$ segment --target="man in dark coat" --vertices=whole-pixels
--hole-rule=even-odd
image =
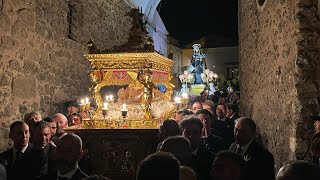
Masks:
[[[81,158],[83,154],[82,145],[82,141],[80,137],[72,133],[68,134],[67,134],[62,137],[57,145],[56,155],[57,159],[56,162],[58,171],[57,174],[57,178],[59,179],[63,179],[67,178],[70,180],[80,180],[80,179],[88,177],[85,173],[81,171],[78,165],[78,162]]]
[[[208,150],[207,149],[203,143],[202,136],[203,124],[200,119],[192,117],[189,118],[183,119],[179,124],[182,130],[182,135],[188,139],[190,141],[192,153],[192,159],[191,166],[196,173],[198,177],[198,180],[203,180],[210,179],[210,167],[211,167],[214,156],[215,155]]]
[[[51,174],[56,174],[57,170],[56,168],[55,157],[56,146],[51,140],[51,128],[49,124],[45,121],[35,122],[34,127],[33,143],[36,147],[40,148],[45,149],[46,153],[47,153],[48,163],[48,173]]]
[[[222,138],[211,133],[211,121],[213,118],[213,116],[208,110],[204,109],[200,109],[202,110],[198,110],[195,114],[196,117],[201,120],[204,126],[203,131],[203,136],[202,134],[203,143],[201,144],[205,145],[205,149],[206,148],[210,151],[216,154],[217,153],[222,150],[226,150],[227,148],[223,139]]]
[[[164,140],[168,138],[169,137],[181,135],[181,131],[178,122],[173,119],[166,119],[160,124],[158,136],[160,143],[158,143],[156,151],[157,152],[159,151],[162,144]]]
[[[213,130],[213,134],[218,136],[222,138],[224,141],[227,147],[229,147],[234,141],[234,137],[233,133],[234,127],[234,122],[233,122],[227,117],[226,116],[227,110],[227,106],[224,104],[218,104],[216,108],[216,117],[211,123],[211,127]]]
[[[227,106],[228,110],[226,114],[226,118],[227,117],[229,118],[231,122],[235,124],[235,121],[239,118],[239,114],[238,114],[236,105],[232,104],[233,103],[228,103]]]
[[[257,180],[255,179],[264,180],[274,180],[275,178],[274,159],[272,154],[260,144],[255,140],[256,132],[256,124],[252,119],[245,117],[238,119],[236,123],[234,132],[235,136],[235,142],[231,144],[231,145],[229,150],[238,153],[243,156],[244,160],[246,161],[245,166],[245,172],[246,180]]]
[[[5,167],[7,174],[8,180],[12,179],[16,180],[17,179],[28,179],[32,180],[35,179],[39,179],[47,173],[47,157],[44,149],[38,148],[33,145],[34,144],[29,143],[30,134],[28,125],[22,121],[17,121],[11,124],[10,129],[9,137],[13,140],[14,144],[13,148],[10,149],[0,154],[0,161]]]

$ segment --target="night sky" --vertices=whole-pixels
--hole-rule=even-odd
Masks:
[[[168,31],[169,31],[169,35],[180,41],[181,47],[203,37],[204,36],[209,34],[213,34],[230,38],[234,39],[236,42],[238,38],[237,27],[238,20],[237,13],[237,0],[162,0],[158,6],[158,11]]]

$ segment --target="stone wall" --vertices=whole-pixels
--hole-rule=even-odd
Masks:
[[[90,85],[90,81],[87,75],[89,71],[89,64],[83,56],[86,52],[86,44],[90,38],[94,40],[100,49],[110,48],[114,45],[119,45],[127,42],[128,32],[131,26],[131,18],[123,15],[130,9],[122,0],[97,0],[93,1],[79,0],[64,1],[54,0],[0,0],[0,7],[0,114],[0,151],[5,150],[8,146],[8,126],[14,121],[22,118],[26,112],[37,110],[41,112],[43,116],[52,115],[61,110],[65,101],[78,99],[79,97],[88,95],[88,89]],[[73,23],[68,25],[68,17],[72,17],[69,21]],[[70,8],[72,12],[71,16],[70,16]]]
[[[290,159],[309,159],[308,146],[308,142],[313,130],[312,123],[309,118],[311,114],[319,112],[319,94],[318,96],[319,83],[315,69],[319,67],[318,63],[319,55],[319,18],[316,17],[318,4],[316,0],[243,0],[239,2],[239,35],[240,41],[239,45],[240,57],[241,93],[241,114],[253,118],[257,123],[262,140],[275,157],[276,167],[276,171],[286,161]]]

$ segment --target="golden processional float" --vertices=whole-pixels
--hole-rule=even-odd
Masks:
[[[91,67],[89,75],[92,83],[90,90],[92,103],[87,100],[81,100],[80,105],[81,111],[86,111],[90,112],[89,118],[83,119],[82,128],[156,128],[160,122],[172,116],[176,109],[174,102],[171,101],[173,90],[173,86],[170,82],[172,77],[172,67],[174,62],[154,51],[153,43],[150,37],[146,36],[146,32],[138,22],[140,22],[137,9],[133,9],[130,13],[134,20],[129,36],[128,42],[123,45],[111,48],[113,49],[101,51],[96,48],[92,40],[88,43],[89,53],[84,55],[89,60]],[[95,106],[94,112],[89,110],[91,103]]]
[[[172,77],[171,72],[173,61],[155,52],[151,39],[147,36],[145,31],[141,22],[142,14],[138,9],[133,9],[126,14],[133,17],[133,24],[130,31],[128,42],[123,45],[114,47],[109,50],[101,50],[97,49],[93,41],[88,42],[88,53],[84,55],[89,62],[91,67],[89,74],[92,83],[90,89],[90,98],[85,98],[80,101],[81,114],[85,117],[82,122],[81,128],[73,127],[64,130],[69,133],[75,133],[81,137],[85,154],[82,162],[79,164],[82,170],[88,174],[96,174],[107,175],[110,179],[127,180],[134,180],[136,176],[136,170],[139,163],[148,155],[155,152],[158,142],[157,136],[158,132],[156,128],[160,122],[169,117],[175,112],[175,105],[171,100],[171,96],[173,92],[173,87],[170,82]]]

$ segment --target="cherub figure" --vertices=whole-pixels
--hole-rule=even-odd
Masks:
[[[144,86],[143,96],[142,97],[141,102],[141,106],[144,112],[145,112],[145,116],[143,116],[147,119],[150,119],[151,117],[151,103],[152,99],[154,96],[153,92],[153,88],[156,88],[156,86],[151,82],[152,78],[152,73],[148,67],[147,70],[142,70],[142,67],[140,67],[137,76],[138,81]]]
[[[98,101],[97,100],[96,93],[98,92],[98,88],[99,84],[103,79],[103,73],[104,75],[103,71],[98,70],[94,70],[89,73],[89,76],[92,84],[89,90],[90,90],[91,96],[95,101],[94,104],[95,102],[94,106],[98,107],[99,105]]]

